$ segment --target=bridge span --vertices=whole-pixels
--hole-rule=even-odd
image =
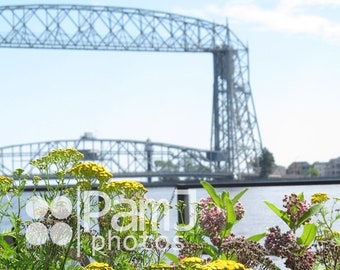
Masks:
[[[248,174],[253,172],[253,162],[261,155],[262,143],[249,78],[248,49],[227,25],[218,24],[204,20],[165,12],[120,7],[83,5],[59,5],[38,4],[34,5],[16,5],[0,6],[0,49],[16,48],[21,49],[88,50],[115,51],[135,51],[183,53],[211,53],[213,58],[212,120],[211,128],[210,151],[160,144],[133,141],[91,140],[50,142],[13,146],[1,149],[1,171],[8,173],[14,165],[26,166],[27,161],[35,155],[40,154],[51,146],[67,145],[84,146],[83,151],[99,151],[84,153],[88,156],[102,161],[116,173],[134,173],[156,174],[173,171],[183,173],[192,171],[191,166],[202,173],[210,174],[227,173],[227,174],[242,173]],[[150,146],[152,151],[145,151]],[[90,148],[92,142],[96,146]]]
[[[153,142],[149,140],[143,141],[127,140],[99,139],[95,138],[90,134],[85,133],[80,139],[70,140],[59,140],[13,145],[0,148],[0,175],[12,175],[13,171],[18,168],[23,168],[27,174],[34,175],[38,175],[39,171],[29,164],[33,160],[48,154],[52,149],[69,148],[74,148],[84,154],[84,160],[98,163],[104,166],[117,178],[144,178],[151,182],[153,178],[163,181],[174,181],[183,179],[190,180],[207,178],[208,179],[226,178],[231,176],[224,167],[220,165],[219,160],[223,160],[222,153],[208,150],[191,148],[169,144]]]

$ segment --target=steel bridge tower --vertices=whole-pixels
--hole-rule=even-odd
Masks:
[[[162,12],[139,9],[103,6],[55,5],[22,5],[0,6],[0,48],[29,48],[91,50],[126,51],[179,52],[212,53],[213,57],[214,69],[213,101],[211,135],[211,149],[207,152],[206,159],[214,164],[214,171],[229,173],[252,173],[254,160],[260,155],[262,147],[260,134],[249,81],[248,49],[226,25],[221,25],[195,18]]]

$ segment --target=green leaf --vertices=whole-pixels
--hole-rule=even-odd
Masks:
[[[337,245],[340,245],[340,235],[336,235],[335,237],[334,235],[334,240]]]
[[[235,224],[236,220],[236,214],[234,208],[234,206],[230,198],[228,198],[226,199],[227,217],[227,221],[226,232],[225,236],[229,235],[234,224]]]
[[[179,258],[175,255],[171,253],[166,252],[164,255],[169,259],[175,263],[177,264],[181,262],[180,261]]]
[[[262,233],[260,234],[254,235],[247,238],[247,240],[252,241],[258,242],[259,241],[266,236],[266,233]]]
[[[276,214],[291,228],[291,221],[287,213],[284,211],[278,208],[273,204],[267,201],[265,201],[265,202],[270,209]]]
[[[200,182],[203,187],[208,193],[213,200],[217,206],[221,207],[222,205],[221,199],[218,194],[217,194],[215,189],[211,184],[207,182],[202,180],[201,182]]]
[[[214,258],[218,255],[218,253],[217,249],[213,246],[209,244],[208,244],[204,246],[204,252]]]
[[[314,215],[318,213],[323,206],[322,204],[317,204],[315,205],[314,205],[308,209],[308,211],[304,213],[304,214],[299,220],[297,224],[297,227],[301,226],[302,224]]]
[[[340,214],[338,214],[334,217],[334,221],[338,220],[340,218]]]
[[[302,192],[297,195],[300,200],[303,201],[304,199],[304,193]]]
[[[244,193],[248,191],[248,188],[247,188],[243,190],[236,195],[232,200],[232,201],[234,205],[237,201],[241,200],[240,199],[244,194]]]
[[[302,244],[306,247],[307,247],[311,244],[315,237],[317,232],[317,225],[313,223],[309,223],[311,224],[305,224],[303,228],[303,231],[301,235],[297,240],[298,244]]]
[[[230,196],[229,192],[227,192],[223,191],[222,194],[222,207],[220,207],[227,210],[228,200],[230,201],[230,197],[228,196]]]

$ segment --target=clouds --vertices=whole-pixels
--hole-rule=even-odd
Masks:
[[[214,16],[226,18],[226,17],[234,23],[239,23],[246,24],[254,29],[264,31],[277,31],[289,34],[301,34],[319,37],[335,42],[340,40],[340,21],[337,21],[337,18],[332,18],[331,14],[337,9],[340,9],[340,1],[336,0],[283,0],[279,1],[273,1],[274,5],[260,4],[264,1],[243,1],[242,3],[235,1],[227,3],[222,7],[215,5],[206,6],[206,12]]]

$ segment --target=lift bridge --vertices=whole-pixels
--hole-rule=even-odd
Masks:
[[[104,165],[117,177],[143,177],[149,179],[156,177],[164,179],[171,178],[217,178],[235,175],[254,173],[254,163],[261,153],[262,145],[249,79],[248,49],[229,28],[228,25],[222,25],[199,19],[170,13],[130,8],[105,6],[61,5],[52,5],[39,4],[35,5],[20,5],[0,6],[0,48],[48,49],[77,50],[130,51],[197,53],[211,53],[213,57],[213,93],[210,149],[197,149],[149,141],[107,140],[94,138],[87,133],[79,139],[42,142],[0,147],[0,174],[9,175],[18,167],[23,168],[29,173],[34,173],[29,166],[29,161],[47,154],[51,149],[73,147],[84,153],[85,159],[99,162]]]

